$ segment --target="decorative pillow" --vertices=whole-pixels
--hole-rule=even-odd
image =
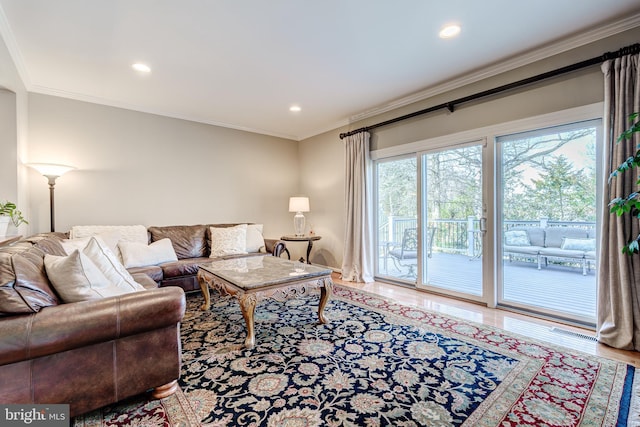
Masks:
[[[210,257],[213,258],[228,255],[232,255],[247,254],[246,245],[247,247],[247,224],[242,224],[232,227],[210,227],[211,239],[211,248]]]
[[[178,259],[170,239],[166,238],[154,242],[148,245],[136,242],[121,242],[118,244],[122,257],[125,268],[150,266],[172,261],[177,261]]]
[[[264,251],[265,246],[265,242],[263,236],[263,224],[247,224],[246,241],[246,252],[251,253],[259,252]]]
[[[128,293],[134,291],[125,289],[113,285],[88,256],[77,250],[68,256],[58,256],[46,254],[44,258],[45,269],[51,282],[63,301],[67,303],[99,299]]]
[[[96,234],[92,236],[86,236],[81,238],[65,239],[60,242],[67,255],[69,255],[75,250],[83,250],[92,238],[98,238],[101,245],[106,246],[116,255],[118,252],[117,246],[121,236],[120,232],[116,230],[111,230],[105,232]]]
[[[127,242],[137,242],[147,244],[148,242],[148,235],[146,227],[143,225],[129,225],[125,226],[103,225],[101,226],[93,225],[87,226],[73,226],[70,231],[70,235],[71,239],[86,237],[91,237],[97,234],[116,231],[120,234],[119,240]]]
[[[138,291],[146,289],[142,285],[138,284],[120,262],[114,253],[106,246],[102,244],[97,238],[93,237],[82,251],[86,255],[91,259],[98,268],[112,284],[119,288],[130,291]]]
[[[505,233],[505,244],[509,246],[530,246],[530,242],[528,234],[525,230],[510,230]]]
[[[596,239],[587,239],[589,238],[581,239],[564,238],[561,245],[561,249],[569,250],[586,251],[596,251]]]

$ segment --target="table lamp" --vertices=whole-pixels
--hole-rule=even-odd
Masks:
[[[290,197],[289,202],[289,212],[296,212],[293,220],[294,224],[294,231],[296,236],[303,236],[305,229],[305,218],[302,212],[309,212],[309,197]]]

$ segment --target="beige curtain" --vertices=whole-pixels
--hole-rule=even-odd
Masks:
[[[344,253],[342,267],[342,280],[356,282],[373,282],[373,248],[371,180],[371,164],[369,148],[370,133],[362,132],[345,138],[345,220]]]
[[[638,219],[627,216],[618,217],[610,214],[607,204],[612,199],[638,190],[636,183],[638,172],[634,171],[627,172],[607,182],[610,173],[626,159],[634,154],[640,141],[639,137],[616,143],[617,137],[631,125],[627,117],[632,113],[640,111],[640,83],[638,66],[640,55],[634,54],[607,61],[602,65],[605,81],[605,94],[603,171],[605,191],[605,210],[602,216],[599,273],[597,321],[598,337],[599,341],[616,348],[640,350],[640,255],[629,256],[621,253],[621,248],[631,236],[637,236],[639,232]]]

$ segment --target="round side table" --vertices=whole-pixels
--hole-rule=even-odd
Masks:
[[[284,241],[303,242],[305,241],[308,242],[306,254],[306,263],[310,265],[309,257],[311,250],[313,246],[313,241],[321,240],[321,236],[315,235],[306,235],[302,236],[290,235],[283,235],[280,239]],[[303,262],[305,261],[302,257],[299,261]],[[289,258],[291,257],[287,249],[287,251]]]

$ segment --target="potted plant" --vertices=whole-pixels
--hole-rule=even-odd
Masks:
[[[640,220],[640,193],[636,190],[627,195],[615,198],[609,203],[610,209],[610,213],[615,213],[618,217],[628,213]],[[610,173],[609,182],[619,174],[640,166],[640,143],[634,155],[630,157],[620,164],[617,169]],[[631,126],[618,137],[617,142],[624,140],[633,138],[635,133],[640,133],[640,113],[637,112],[630,115],[629,119]],[[640,253],[640,234],[630,240],[626,245],[622,247],[622,253],[629,255]],[[640,185],[640,176],[636,182],[636,185]]]
[[[22,224],[28,224],[28,222],[23,216],[21,211],[17,209],[17,207],[14,203],[7,201],[3,202],[0,202],[0,236],[5,236],[10,222],[11,222],[17,227]]]

